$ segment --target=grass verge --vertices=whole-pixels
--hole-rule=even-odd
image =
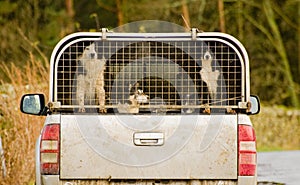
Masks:
[[[260,114],[251,117],[255,130],[256,130],[257,144],[258,151],[264,151],[285,150],[300,150],[300,110],[293,109],[289,109],[285,107],[279,106],[262,106]]]

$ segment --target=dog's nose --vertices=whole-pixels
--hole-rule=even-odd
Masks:
[[[208,53],[207,52],[204,56],[204,59],[207,60],[211,59],[211,55]]]
[[[95,57],[95,53],[91,53],[90,55],[92,59],[93,58]]]

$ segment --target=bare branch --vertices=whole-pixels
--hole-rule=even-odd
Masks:
[[[190,19],[189,12],[186,0],[182,0],[182,17],[187,28],[190,29]]]

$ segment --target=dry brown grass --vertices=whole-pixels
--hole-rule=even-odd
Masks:
[[[47,95],[48,91],[48,66],[44,67],[40,61],[31,56],[31,60],[24,64],[25,68],[22,70],[13,65],[9,66],[5,65],[0,66],[5,72],[11,81],[10,85],[0,81],[1,88],[0,93],[0,133],[5,154],[7,172],[7,176],[4,178],[0,175],[0,185],[17,184],[28,184],[34,180],[34,169],[35,163],[34,159],[35,153],[34,154],[35,143],[43,124],[44,117],[32,116],[22,114],[19,109],[19,104],[21,97],[24,93],[31,93],[38,92]]]

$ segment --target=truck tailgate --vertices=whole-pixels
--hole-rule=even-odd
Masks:
[[[61,142],[60,175],[61,179],[213,179],[217,177],[219,179],[237,179],[237,115],[137,115],[62,115],[61,120]]]

